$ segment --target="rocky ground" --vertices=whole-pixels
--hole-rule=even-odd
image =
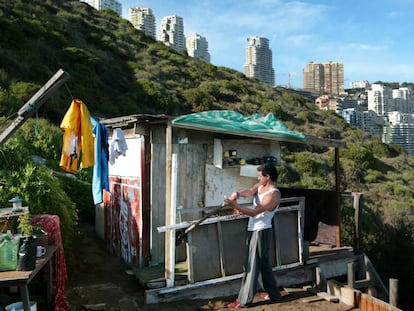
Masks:
[[[164,310],[169,311],[178,310],[182,311],[199,310],[227,310],[226,305],[236,297],[229,297],[210,300],[194,300],[169,303],[145,305],[144,300],[144,289],[133,274],[128,266],[118,257],[110,255],[106,250],[104,242],[95,235],[93,225],[83,223],[79,227],[76,245],[72,250],[65,250],[66,263],[69,277],[66,287],[66,296],[70,306],[68,310],[107,310],[116,311],[120,310],[127,311],[138,310],[147,311]],[[257,311],[268,311],[272,310],[293,311],[323,310],[332,311],[354,310],[349,306],[339,303],[335,303],[322,300],[311,302],[304,302],[304,298],[309,299],[313,294],[301,288],[287,289],[283,292],[284,297],[282,302],[277,304],[267,304],[256,296],[256,304],[247,309]]]

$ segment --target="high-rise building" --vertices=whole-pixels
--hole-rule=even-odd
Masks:
[[[372,84],[371,89],[367,90],[368,106],[368,110],[371,110],[382,116],[388,112],[395,111],[393,96],[393,91],[391,87],[380,84]]]
[[[323,68],[322,64],[318,63],[313,63],[315,62],[311,61],[306,64],[305,70],[304,68],[303,73],[303,88],[308,91],[313,92],[320,94],[325,94],[324,89],[324,81]]]
[[[384,124],[384,119],[380,116],[377,115],[374,111],[370,110],[366,111],[356,111],[356,127],[364,131],[364,132],[369,133],[376,137],[381,138]]]
[[[248,77],[255,77],[260,81],[268,84],[274,86],[275,82],[275,72],[272,66],[272,52],[269,46],[269,41],[267,38],[255,36],[247,38],[248,44],[246,48],[246,62],[243,68],[244,74]]]
[[[357,111],[354,109],[356,108],[349,108],[345,109],[344,108],[341,112],[340,110],[340,114],[345,121],[349,124],[355,126],[357,125]]]
[[[208,43],[205,37],[202,36],[196,33],[191,35],[186,39],[186,46],[188,55],[202,60],[208,63],[210,63],[210,55],[208,51]]]
[[[120,17],[122,14],[122,5],[119,1],[115,0],[85,0],[81,2],[87,2],[90,6],[91,6],[98,10],[107,9],[111,10],[118,14]]]
[[[315,92],[319,94],[325,94],[338,95],[344,92],[344,65],[340,63],[330,61],[322,63],[317,63],[310,61],[303,70],[303,88],[308,91]]]
[[[146,34],[146,35],[152,37],[155,41],[156,37],[155,17],[152,10],[153,9],[147,8],[136,7],[133,7],[129,8],[129,15],[130,21],[135,28],[140,30]]]
[[[178,52],[185,50],[185,40],[184,31],[183,18],[179,16],[175,15],[171,15],[169,16],[165,16],[161,21],[159,37],[159,40],[166,45],[171,47]]]
[[[410,88],[405,87],[401,87],[398,89],[393,89],[393,98],[394,100],[395,110],[400,112],[403,113],[414,113],[414,94]]]
[[[395,144],[400,146],[406,150],[409,154],[414,155],[414,114],[402,113],[398,111],[393,111],[387,113],[384,117],[385,121],[382,140],[384,143],[391,144]]]

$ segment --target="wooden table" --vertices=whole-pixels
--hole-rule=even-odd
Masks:
[[[18,286],[20,289],[22,302],[23,302],[24,311],[30,311],[30,307],[29,300],[30,302],[29,294],[28,285],[39,272],[44,269],[47,274],[47,303],[50,305],[52,301],[52,263],[51,259],[58,248],[57,245],[49,245],[46,252],[45,256],[36,259],[36,265],[34,270],[28,271],[10,271],[0,272],[0,287],[14,286]]]

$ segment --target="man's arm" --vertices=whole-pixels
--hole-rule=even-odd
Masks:
[[[245,189],[235,192],[234,191],[228,199],[235,200],[241,197],[248,197],[252,196],[256,193],[259,186],[259,183],[256,183],[255,185],[250,188]]]
[[[233,200],[230,198],[226,200],[225,201],[226,204],[236,209],[247,216],[254,217],[259,214],[265,211],[272,211],[279,204],[280,200],[280,192],[278,191],[272,191],[264,196],[261,203],[257,205],[254,209],[252,209],[242,206],[238,204],[236,199]]]

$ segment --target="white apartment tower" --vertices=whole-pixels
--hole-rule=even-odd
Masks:
[[[393,96],[393,92],[392,88],[381,84],[372,84],[371,89],[367,90],[368,106],[368,110],[371,110],[382,116],[387,113],[395,110]]]
[[[183,22],[183,18],[179,16],[175,15],[171,15],[169,16],[165,16],[161,21],[159,37],[159,40],[168,46],[172,47],[175,51],[180,52],[186,49],[185,44],[184,27]]]
[[[146,34],[146,35],[152,37],[155,41],[156,37],[156,34],[155,17],[153,13],[152,9],[148,8],[135,7],[131,7],[130,9],[129,7],[129,15],[130,21],[135,28],[140,30]]]
[[[202,60],[206,62],[206,63],[210,63],[210,55],[208,51],[208,43],[205,37],[202,36],[196,33],[191,35],[186,39],[186,44],[187,52],[190,57],[194,57]]]
[[[248,77],[255,77],[260,81],[269,85],[274,86],[275,82],[275,72],[272,66],[272,52],[269,46],[269,41],[267,38],[255,36],[247,38],[248,45],[246,49],[246,62],[243,68],[244,74]]]
[[[119,1],[115,0],[85,0],[81,2],[85,2],[91,6],[98,10],[107,9],[111,10],[118,14],[118,16],[121,16],[122,14],[122,5]]]
[[[403,113],[414,113],[414,94],[411,90],[410,88],[405,87],[401,87],[398,89],[393,89],[393,96],[395,108],[395,110],[400,112]]]

